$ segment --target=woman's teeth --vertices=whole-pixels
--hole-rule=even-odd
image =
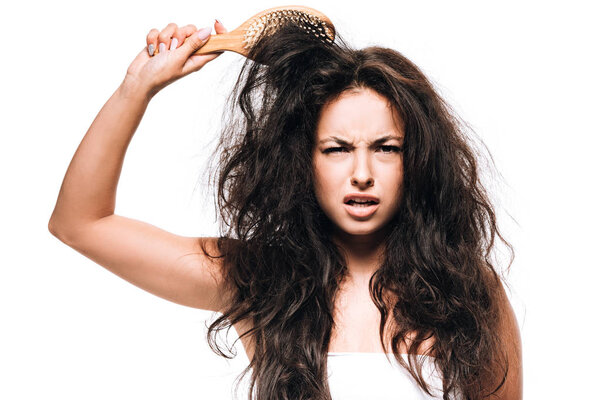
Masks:
[[[363,202],[356,202],[351,200],[348,204],[352,206],[365,207],[375,204],[376,203],[371,201]]]

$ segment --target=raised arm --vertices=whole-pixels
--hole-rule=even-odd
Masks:
[[[212,259],[204,255],[200,247],[203,242],[211,253],[216,255],[215,238],[184,237],[172,234],[146,223],[114,214],[117,187],[126,151],[152,97],[165,86],[198,69],[219,55],[191,55],[205,43],[211,29],[198,30],[192,25],[180,28],[170,23],[163,31],[152,30],[147,37],[147,44],[160,51],[151,57],[146,47],[139,53],[128,69],[125,79],[99,112],[76,151],[64,178],[55,207],[48,225],[50,232],[63,242],[114,273],[139,287],[165,299],[191,307],[213,310],[220,310],[224,300],[219,259]],[[226,32],[223,26],[216,22],[215,29],[218,34]]]

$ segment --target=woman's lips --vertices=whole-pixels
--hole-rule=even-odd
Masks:
[[[379,203],[375,204],[363,205],[358,205],[355,203],[353,204],[344,204],[346,211],[352,216],[358,218],[365,218],[369,217],[375,213],[379,206]]]

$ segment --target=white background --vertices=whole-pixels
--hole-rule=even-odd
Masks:
[[[211,353],[204,338],[205,322],[213,313],[177,306],[143,291],[117,277],[54,238],[46,229],[66,168],[95,115],[123,79],[127,67],[144,44],[149,28],[162,28],[170,22],[208,26],[216,16],[231,30],[258,11],[286,3],[227,1],[106,1],[98,2],[15,2],[1,9],[0,169],[2,178],[0,238],[0,399],[230,399],[230,384],[247,362],[242,352],[230,363]],[[533,399],[600,398],[595,388],[600,353],[596,344],[598,295],[598,156],[599,30],[592,2],[456,1],[345,2],[321,1],[304,4],[324,12],[355,48],[375,44],[396,48],[420,66],[446,98],[486,143],[503,178],[491,187],[497,202],[501,229],[517,250],[509,277],[510,296],[522,330],[525,396]],[[200,71],[169,86],[153,99],[126,155],[118,192],[116,213],[147,222],[180,235],[203,236],[218,233],[212,203],[203,170],[219,129],[223,101],[243,60],[236,54],[226,53]]]

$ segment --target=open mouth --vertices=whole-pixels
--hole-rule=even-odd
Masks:
[[[350,200],[345,203],[354,207],[368,207],[372,205],[378,204],[377,202],[373,201],[360,201]]]

